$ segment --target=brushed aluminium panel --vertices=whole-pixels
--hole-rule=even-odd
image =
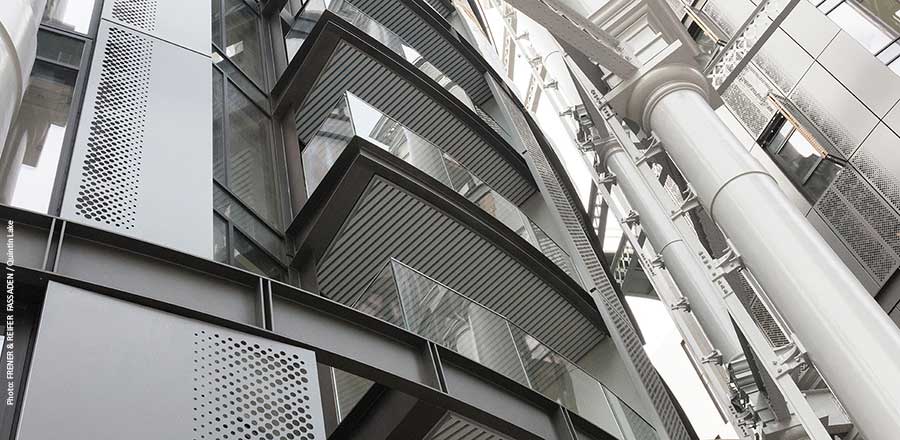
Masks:
[[[212,120],[210,60],[204,56],[107,22],[101,22],[94,58],[75,144],[62,210],[63,218],[92,225],[196,255],[209,258],[212,251]]]
[[[858,98],[878,117],[884,117],[900,98],[900,77],[879,60],[873,56],[852,37],[842,30],[831,42],[819,57],[818,62],[824,66],[829,72]]]
[[[125,438],[137,440],[145,439],[242,438],[247,434],[255,438],[278,438],[289,433],[297,438],[324,439],[323,417],[318,387],[315,356],[313,352],[65,285],[51,282],[48,287],[20,422],[18,440],[31,440],[60,438],[92,440]]]

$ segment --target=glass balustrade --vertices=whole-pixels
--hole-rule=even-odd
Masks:
[[[435,280],[395,259],[390,259],[362,293],[355,300],[352,307],[415,333],[480,364],[538,392],[623,440],[656,440],[656,434],[652,427],[596,378],[542,342],[502,316]]]
[[[296,16],[292,25],[286,31],[284,36],[288,59],[293,58],[310,34],[313,28],[325,10],[329,10],[375,39],[403,58],[443,87],[457,98],[466,106],[477,114],[493,129],[508,139],[509,133],[484,111],[476,106],[463,88],[426,59],[412,46],[401,37],[380,23],[369,16],[352,4],[344,0],[310,0]]]
[[[359,136],[389,152],[451,188],[514,231],[540,251],[578,283],[583,284],[570,257],[548,234],[529,218],[514,204],[495,191],[441,149],[350,93],[346,93],[340,104],[329,115],[312,136],[302,153],[304,174],[308,194],[312,194],[353,136]]]

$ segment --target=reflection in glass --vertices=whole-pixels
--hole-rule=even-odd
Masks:
[[[257,84],[264,84],[262,48],[259,32],[259,23],[257,14],[245,3],[241,0],[224,0],[225,40],[224,54],[230,59]]]
[[[214,249],[213,255],[216,262],[228,263],[228,225],[226,221],[217,214],[213,214],[214,230],[214,235],[213,239]]]
[[[284,269],[270,257],[237,230],[233,230],[233,255],[234,265],[252,272],[278,280],[284,280],[285,276]]]
[[[335,390],[337,397],[338,421],[343,420],[352,410],[364,396],[374,383],[366,378],[360,377],[336,368],[332,368],[334,380]],[[323,369],[323,366],[318,367]]]
[[[897,15],[900,10],[900,3],[896,0],[856,0],[860,5],[873,15],[873,17],[883,25],[893,30],[896,34],[900,34],[900,17]]]
[[[80,64],[83,51],[84,43],[79,40],[48,31],[42,31],[38,33],[37,42],[37,57],[56,62],[76,67]]]
[[[89,30],[91,20],[93,13],[96,0],[47,0],[47,2],[42,21],[45,24],[82,34],[87,34]]]
[[[803,135],[796,131],[794,131],[782,148],[778,151],[777,155],[785,172],[798,178],[802,181],[821,159],[822,157],[818,151],[811,145]],[[790,123],[785,125],[790,128]]]
[[[7,144],[0,156],[0,202],[46,214],[53,189],[78,71],[37,60],[34,65],[25,94],[16,119],[10,129]]]
[[[273,161],[272,139],[271,128],[268,117],[231,84],[226,84],[226,106],[228,130],[226,134],[228,187],[245,203],[265,219],[276,226],[281,224],[280,206],[276,188],[276,173]]]
[[[894,39],[848,2],[844,2],[828,14],[831,19],[861,44],[871,53],[877,53],[887,46]]]
[[[224,79],[222,73],[215,69],[212,69],[213,79],[213,150],[214,153],[213,158],[214,161],[213,168],[215,178],[225,181],[224,124],[223,93],[224,95]]]

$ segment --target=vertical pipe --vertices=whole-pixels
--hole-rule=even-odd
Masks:
[[[632,207],[639,213],[641,226],[656,251],[661,254],[668,271],[684,296],[688,299],[693,313],[715,349],[719,350],[727,361],[743,354],[726,309],[721,292],[711,279],[707,271],[694,253],[683,239],[664,208],[656,198],[634,163],[620,145],[616,144],[606,152],[606,165],[616,176],[618,184]]]
[[[629,107],[639,113],[645,130],[653,130],[661,140],[670,156],[696,191],[702,204],[740,252],[747,268],[751,271],[807,350],[810,358],[868,440],[895,440],[900,432],[900,331],[818,233],[792,205],[773,179],[739,142],[711,108],[703,95],[705,80],[696,71],[676,72],[684,66],[666,66],[657,74],[650,73],[632,97]]]

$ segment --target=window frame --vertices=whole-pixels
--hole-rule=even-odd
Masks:
[[[211,39],[211,43],[212,51],[228,62],[261,91],[269,90],[272,87],[274,79],[274,68],[268,60],[271,60],[273,51],[271,46],[268,26],[259,8],[258,4],[249,2],[248,0],[234,0],[241,2],[246,6],[255,14],[257,23],[257,34],[260,46],[261,56],[260,64],[262,68],[262,84],[260,84],[235,62],[227,56],[225,48],[220,46],[218,42]],[[220,21],[220,31],[222,36],[223,42],[227,41],[227,30],[225,8],[225,0],[211,0],[219,3],[222,14]]]
[[[234,255],[235,231],[241,234],[248,242],[259,250],[282,270],[285,278],[278,281],[287,282],[292,278],[290,267],[282,261],[282,259],[272,254],[266,247],[261,244],[249,233],[232,220],[224,213],[214,207],[213,210],[213,221],[217,218],[225,223],[226,227],[226,241],[225,245],[226,255],[225,261],[215,260],[215,254],[212,258],[216,261],[243,270],[255,273],[260,276],[271,277],[269,274],[261,274],[245,268],[236,265]],[[212,232],[215,234],[215,227]],[[215,242],[215,235],[212,240]]]

